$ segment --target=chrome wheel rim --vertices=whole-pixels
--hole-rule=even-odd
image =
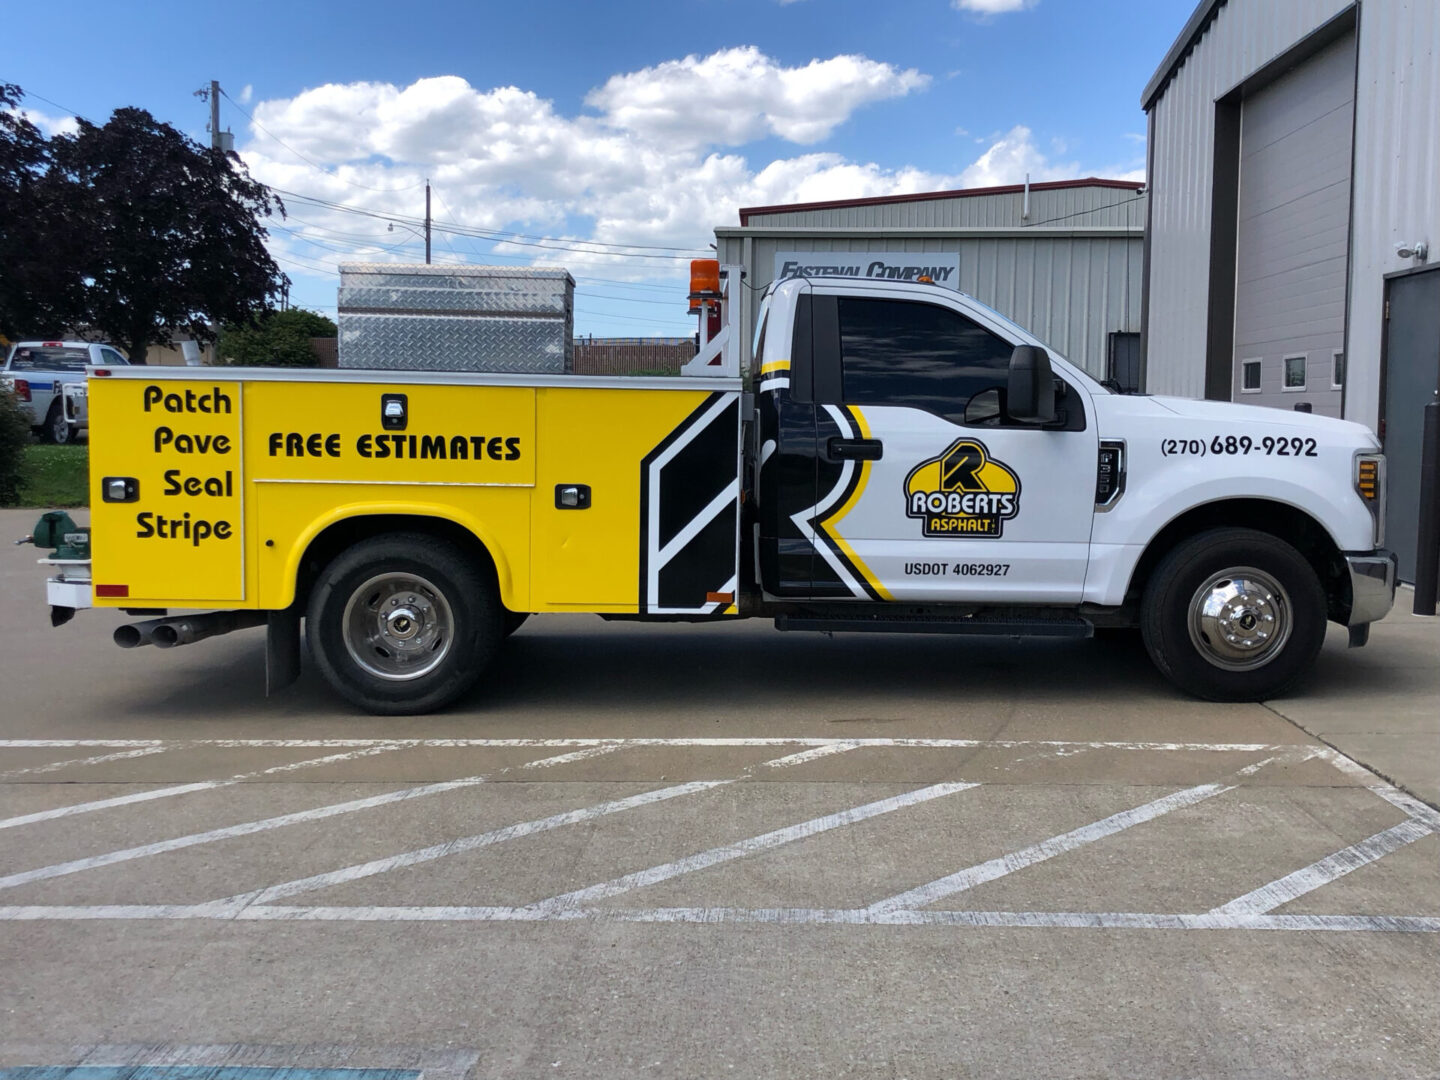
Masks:
[[[1188,628],[1193,647],[1212,665],[1226,670],[1243,671],[1256,669],[1271,661],[1284,647],[1290,635],[1293,621],[1290,600],[1284,588],[1271,576],[1252,567],[1232,567],[1209,576],[1196,591],[1189,605]]]
[[[347,603],[342,620],[344,642],[350,657],[366,672],[383,680],[402,681],[419,678],[438,668],[450,651],[454,636],[454,622],[451,609],[442,592],[426,579],[412,573],[394,572],[376,575],[354,590]]]

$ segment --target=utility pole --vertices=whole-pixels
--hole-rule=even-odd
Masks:
[[[219,123],[220,115],[220,89],[218,80],[211,80],[209,95],[211,141],[212,149],[217,150],[223,149]]]
[[[430,182],[427,177],[425,187],[425,224],[424,228],[425,250],[425,261],[428,266],[431,262],[431,191]]]

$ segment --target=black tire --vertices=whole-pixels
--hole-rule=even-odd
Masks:
[[[46,421],[41,430],[41,436],[44,442],[59,445],[67,444],[72,441],[72,434],[70,426],[64,416],[63,408],[58,398],[52,404],[47,414]]]
[[[507,638],[516,632],[529,618],[530,612],[514,612],[506,609],[503,614],[503,636]]]
[[[1327,601],[1315,570],[1295,548],[1270,534],[1242,528],[1217,528],[1187,539],[1164,557],[1147,584],[1142,605],[1141,630],[1146,649],[1158,669],[1178,687],[1200,698],[1215,701],[1257,701],[1283,694],[1311,669],[1325,638]],[[1202,611],[1201,589],[1207,597],[1233,596]],[[1227,575],[1227,571],[1244,569],[1254,573]]]
[[[330,686],[352,703],[376,715],[413,715],[439,710],[471,689],[494,657],[502,637],[502,609],[491,574],[457,546],[435,536],[418,533],[390,533],[362,541],[338,555],[322,573],[310,596],[305,629],[310,650]]]

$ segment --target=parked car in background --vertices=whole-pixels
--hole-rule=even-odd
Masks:
[[[17,400],[29,413],[34,430],[46,442],[66,444],[88,428],[86,366],[125,366],[129,363],[116,348],[108,344],[71,341],[30,341],[12,345],[0,374],[0,383],[13,391]]]

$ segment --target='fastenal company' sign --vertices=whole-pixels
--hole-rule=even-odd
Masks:
[[[823,278],[832,277],[884,280],[914,281],[923,276],[928,277],[936,284],[954,289],[959,289],[959,255],[953,252],[809,252],[781,251],[776,254],[774,274],[776,280],[794,277]]]

